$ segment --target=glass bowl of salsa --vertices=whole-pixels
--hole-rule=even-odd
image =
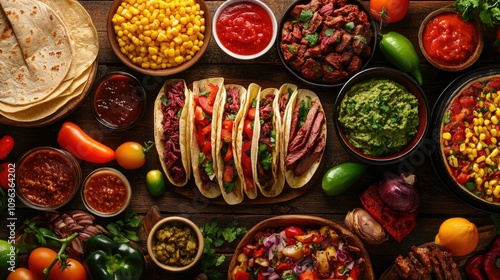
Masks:
[[[215,13],[212,24],[213,34],[215,40],[219,47],[227,54],[237,59],[246,60],[254,59],[263,55],[272,47],[276,39],[277,33],[277,22],[273,12],[266,4],[258,0],[229,0],[221,4]]]
[[[118,215],[127,208],[130,202],[132,193],[131,185],[125,175],[116,169],[107,167],[103,167],[94,170],[87,176],[82,185],[81,194],[82,200],[86,208],[92,213],[101,217],[112,217]]]
[[[428,101],[423,90],[413,78],[399,70],[387,67],[375,67],[363,70],[349,79],[341,89],[334,105],[334,119],[336,132],[344,149],[357,159],[367,164],[374,165],[391,165],[413,160],[412,156],[421,157],[421,153],[415,153],[422,147],[430,126],[430,121],[428,105]]]
[[[54,210],[63,206],[71,200],[79,190],[82,178],[82,174],[80,166],[76,158],[66,151],[47,146],[44,146],[31,149],[20,157],[16,164],[16,189],[17,197],[26,205],[34,209],[45,211]]]
[[[484,211],[500,213],[500,172],[498,168],[500,161],[498,142],[500,138],[500,124],[498,120],[500,116],[500,67],[489,68],[479,69],[465,73],[452,82],[446,87],[437,100],[433,110],[432,124],[436,131],[432,138],[436,143],[436,150],[430,158],[438,177],[448,189],[460,199],[471,206]]]
[[[96,119],[103,125],[108,128],[115,130],[125,130],[130,128],[137,124],[142,118],[145,112],[147,104],[146,99],[146,91],[140,82],[136,77],[129,73],[116,71],[117,72],[111,72],[105,75],[96,83],[91,100],[91,105],[92,111]]]
[[[474,20],[464,21],[459,13],[450,7],[439,9],[429,14],[421,23],[418,34],[419,47],[423,55],[430,64],[439,69],[445,71],[454,72],[463,70],[474,64],[480,56],[482,52],[484,44],[483,35],[483,29],[479,22]]]

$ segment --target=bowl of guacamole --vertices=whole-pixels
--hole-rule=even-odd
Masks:
[[[335,127],[338,136],[344,148],[352,155],[361,161],[371,164],[392,164],[400,162],[408,158],[418,148],[425,137],[429,126],[428,107],[428,102],[422,89],[415,80],[408,75],[396,69],[384,67],[377,67],[364,70],[352,77],[341,89],[335,103],[334,113]]]

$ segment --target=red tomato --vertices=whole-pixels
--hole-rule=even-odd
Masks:
[[[229,165],[225,165],[224,167],[223,178],[223,182],[231,182],[233,181],[234,171],[234,166]]]
[[[230,143],[232,142],[232,133],[228,130],[224,128],[222,128],[221,131],[221,139],[223,142]]]
[[[204,125],[208,124],[209,120],[206,118],[202,107],[200,106],[196,106],[194,114],[195,118],[195,122],[199,124]]]
[[[355,265],[351,270],[349,274],[349,277],[353,279],[353,280],[357,280],[359,277],[361,273],[360,267],[357,265]]]
[[[38,280],[34,273],[27,269],[22,267],[18,267],[20,268],[16,268],[13,272],[12,271],[6,279],[7,280]]]
[[[56,263],[49,273],[49,280],[65,280],[69,279],[74,280],[86,280],[86,273],[85,269],[81,263],[74,259],[68,257],[66,265],[62,267],[60,262]]]
[[[229,161],[233,160],[233,152],[232,147],[229,143],[227,151],[223,158],[225,162],[229,162]]]
[[[6,135],[1,138],[0,139],[0,160],[2,160],[6,158],[10,153],[13,150],[15,142],[13,137],[9,135]]]
[[[286,228],[285,229],[285,233],[287,237],[293,237],[298,235],[302,235],[304,234],[303,230],[299,227],[295,226],[290,226]]]
[[[248,140],[243,140],[242,152],[245,152],[251,149],[252,143],[252,141]]]
[[[245,271],[238,270],[235,275],[235,280],[250,280],[251,278],[251,277],[250,273],[249,273]]]
[[[245,120],[243,129],[246,135],[250,138],[254,137],[253,136],[253,121],[247,120]]]
[[[207,85],[207,87],[209,91],[208,97],[208,101],[213,105],[217,96],[217,94],[219,90],[219,86],[211,83]]]
[[[464,184],[469,180],[469,175],[466,173],[463,172],[459,174],[456,179],[458,183],[463,185]]]
[[[222,123],[222,128],[228,130],[230,132],[232,132],[234,123],[234,120],[224,120]]]
[[[9,166],[12,170],[13,165],[14,164],[9,162],[5,162],[1,164],[0,165],[0,187],[6,190],[10,187],[9,180]],[[13,179],[12,177],[11,180]]]
[[[212,115],[213,113],[213,104],[210,104],[210,103],[207,96],[199,96],[199,99],[198,97],[200,107],[202,108],[205,113]]]
[[[247,113],[247,119],[252,120],[252,121],[256,119],[255,118],[256,108],[250,108]]]
[[[53,261],[57,256],[57,253],[53,250],[48,248],[42,247],[38,247],[33,250],[30,254],[28,258],[28,266],[30,271],[39,279],[45,279],[43,271],[46,268],[50,266]]]
[[[244,176],[252,176],[252,168],[251,157],[246,153],[242,153],[241,158],[241,162],[244,174],[246,175]]]
[[[211,141],[206,141],[202,147],[201,152],[205,154],[205,155],[209,155],[210,152],[212,148],[211,145]]]
[[[385,23],[393,23],[397,22],[401,20],[405,17],[408,12],[409,6],[409,0],[370,0],[369,7],[370,5],[370,12],[375,19],[380,22],[381,21]]]
[[[294,264],[292,263],[281,263],[276,266],[275,271],[278,273],[280,273],[284,271],[292,269],[294,266]]]
[[[145,164],[146,160],[145,153],[151,148],[152,144],[147,145],[143,147],[140,143],[134,142],[129,141],[122,144],[117,148],[115,152],[116,156],[116,160],[120,166],[126,169],[135,169],[139,168]]]
[[[305,272],[299,275],[299,280],[316,280],[318,279],[317,275],[313,272],[311,271],[307,271],[309,272]]]

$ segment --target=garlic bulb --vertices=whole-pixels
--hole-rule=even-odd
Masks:
[[[382,226],[365,210],[360,208],[356,208],[352,211],[348,212],[345,218],[345,223],[348,228],[356,234],[364,241],[369,244],[374,244],[372,245],[380,244],[389,239],[386,232]]]

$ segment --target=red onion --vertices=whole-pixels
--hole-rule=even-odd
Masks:
[[[415,181],[415,175],[411,174],[407,175],[402,174],[400,177],[396,178],[388,179],[380,183],[378,190],[379,195],[382,201],[391,209],[395,211],[404,212],[410,213],[415,211],[418,208],[420,200],[420,195],[414,185]]]

